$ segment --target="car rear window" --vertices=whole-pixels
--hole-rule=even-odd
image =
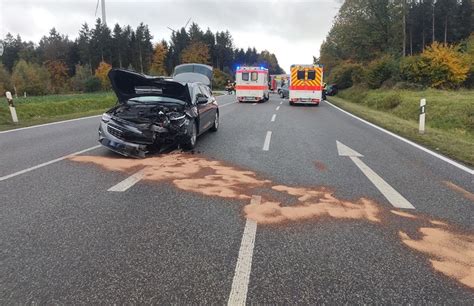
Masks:
[[[298,70],[297,73],[297,79],[300,80],[304,80],[305,78],[305,71],[303,70]]]
[[[242,72],[242,80],[245,81],[249,81],[249,74],[248,72],[244,72],[243,74]]]

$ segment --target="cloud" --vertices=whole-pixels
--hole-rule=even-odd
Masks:
[[[106,0],[107,22],[111,27],[116,23],[136,27],[141,21],[149,25],[155,40],[169,39],[170,31],[166,27],[181,28],[189,18],[205,29],[209,27],[213,31],[229,30],[233,36],[235,46],[245,49],[249,46],[254,46],[260,51],[266,49],[276,54],[283,68],[287,70],[292,63],[311,63],[313,55],[318,56],[320,45],[327,34],[340,5],[339,1],[319,0],[294,1],[288,0],[265,0],[241,1],[219,0],[161,0],[121,1]],[[17,0],[7,2],[2,0],[0,17],[2,36],[9,32],[21,35],[23,39],[36,42],[53,27],[72,38],[76,37],[81,25],[86,22],[92,25],[101,13],[100,7],[95,17],[96,0],[63,0],[59,1],[35,0]]]

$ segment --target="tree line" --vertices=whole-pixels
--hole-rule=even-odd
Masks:
[[[0,58],[0,92],[8,90],[35,95],[76,91],[91,91],[106,89],[109,85],[106,79],[107,71],[113,67],[124,68],[147,74],[167,76],[171,74],[175,66],[182,63],[196,62],[212,65],[215,69],[215,86],[222,87],[227,79],[231,79],[238,65],[255,65],[267,67],[272,74],[284,73],[275,55],[266,50],[259,52],[254,48],[249,47],[245,50],[234,46],[233,39],[229,31],[212,32],[209,28],[204,31],[194,22],[187,28],[183,28],[173,31],[169,41],[163,40],[155,44],[148,25],[141,23],[135,29],[130,26],[115,25],[112,29],[98,19],[92,28],[86,23],[81,26],[77,38],[73,40],[59,32],[54,28],[36,44],[30,41],[23,41],[20,35],[7,34],[2,41],[4,45],[4,54]]]
[[[314,60],[325,65],[326,75],[330,81],[343,81],[345,87],[354,83],[367,83],[367,76],[371,74],[370,67],[385,70],[379,75],[381,82],[372,82],[373,88],[387,80],[414,82],[424,86],[452,88],[462,86],[472,86],[472,68],[473,61],[470,39],[474,23],[473,14],[474,0],[345,0],[342,5],[330,31],[320,48],[320,57]],[[435,75],[441,73],[444,77],[455,81],[442,82],[431,79],[431,74]],[[357,74],[353,80],[351,74]]]

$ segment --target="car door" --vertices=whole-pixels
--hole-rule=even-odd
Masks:
[[[201,96],[202,97],[206,99],[206,103],[198,103],[197,105],[199,116],[199,129],[200,133],[201,133],[208,129],[211,125],[213,121],[213,119],[211,119],[212,115],[212,106],[211,108],[212,103],[210,95],[206,90],[203,85],[199,85],[197,86],[196,87],[197,92],[196,96],[198,100]]]

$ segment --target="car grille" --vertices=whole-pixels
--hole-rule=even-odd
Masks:
[[[120,129],[113,126],[108,125],[107,128],[108,133],[120,139],[123,139],[123,136],[124,132]]]

